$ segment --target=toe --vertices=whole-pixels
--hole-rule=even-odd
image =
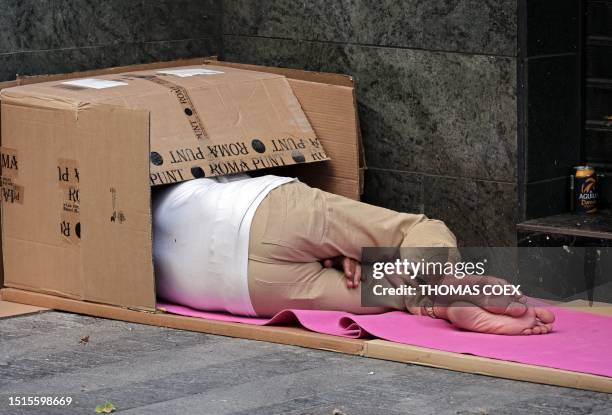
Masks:
[[[555,320],[555,315],[549,309],[541,307],[535,307],[536,316],[542,323],[547,324],[553,323]]]
[[[532,331],[532,333],[538,335],[536,334],[541,334],[541,326],[537,325],[536,325],[531,329]]]
[[[538,328],[540,332],[539,334],[546,334],[552,331],[552,323],[544,323],[542,322],[538,319],[536,319],[536,326],[534,326],[534,328],[537,327]]]
[[[524,335],[528,335],[532,334],[532,330],[530,329],[527,329],[523,330],[522,334]]]

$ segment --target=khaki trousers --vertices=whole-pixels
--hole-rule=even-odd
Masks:
[[[362,307],[360,288],[348,288],[344,273],[336,269],[323,267],[319,261],[341,255],[360,260],[362,247],[456,247],[456,239],[443,222],[429,219],[421,214],[400,213],[387,209],[370,205],[316,189],[299,182],[293,182],[282,185],[270,192],[257,209],[250,230],[248,277],[249,292],[254,309],[258,316],[267,317],[287,308],[300,309],[336,310],[360,314],[372,314],[387,311],[386,307]],[[401,304],[392,308],[404,309],[408,306]]]

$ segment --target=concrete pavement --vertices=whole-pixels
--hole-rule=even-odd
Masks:
[[[289,346],[121,322],[58,312],[46,312],[0,320],[0,414],[93,414],[96,405],[111,399],[121,414],[292,414],[332,415],[334,411],[348,415],[369,414],[509,414],[548,414],[552,415],[581,414],[608,415],[612,413],[612,395],[500,379]],[[10,396],[71,396],[74,402],[68,407],[25,407],[9,406]]]

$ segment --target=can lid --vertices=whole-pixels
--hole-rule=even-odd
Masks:
[[[581,166],[576,166],[575,165],[574,170],[584,170],[595,169],[591,166],[587,165],[579,165]]]

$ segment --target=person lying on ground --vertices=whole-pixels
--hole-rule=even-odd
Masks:
[[[244,175],[197,179],[166,187],[155,194],[153,206],[154,256],[157,294],[160,298],[174,303],[208,311],[221,311],[243,316],[271,317],[284,309],[336,310],[357,314],[375,314],[395,310],[447,320],[462,329],[495,334],[544,334],[551,331],[555,316],[548,309],[527,305],[524,296],[454,296],[451,302],[439,298],[432,302],[427,299],[406,296],[392,301],[386,307],[366,307],[361,304],[360,264],[363,247],[457,247],[456,238],[442,221],[430,219],[422,214],[402,213],[356,201],[311,187],[294,179],[270,175],[252,178]],[[491,277],[481,277],[480,283],[505,284],[503,280]],[[453,276],[446,276],[444,281],[454,285]]]

